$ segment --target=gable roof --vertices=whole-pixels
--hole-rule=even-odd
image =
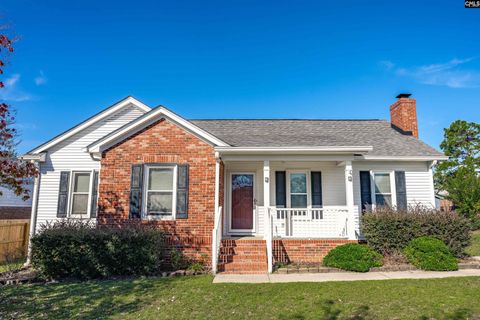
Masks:
[[[99,153],[118,142],[163,118],[165,118],[211,144],[217,146],[229,146],[229,145],[217,137],[199,127],[176,114],[170,110],[163,106],[158,106],[142,116],[119,128],[111,133],[87,146],[86,151],[93,153]]]
[[[152,109],[140,101],[131,96],[128,96],[123,99],[117,102],[109,107],[90,117],[85,120],[79,124],[67,130],[44,143],[28,152],[29,155],[36,154],[43,152],[54,146],[77,133],[105,118],[119,110],[129,105],[132,105],[138,108],[144,112],[148,112]]]
[[[387,157],[423,157],[444,158],[443,154],[416,138],[402,134],[392,128],[390,122],[376,119],[364,120],[324,120],[270,119],[247,120],[223,119],[207,120],[191,120],[192,123],[224,141],[234,147],[253,148],[326,147],[342,146],[357,147],[369,146],[374,147],[365,158],[378,156]]]

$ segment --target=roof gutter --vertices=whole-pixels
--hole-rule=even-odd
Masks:
[[[45,162],[46,158],[46,153],[44,152],[36,154],[26,154],[22,156],[20,156],[20,159],[30,161],[41,162]]]
[[[355,160],[375,160],[379,161],[383,160],[388,161],[435,161],[448,160],[449,158],[450,157],[444,155],[426,156],[383,156],[367,155],[363,155],[355,158]]]
[[[353,154],[360,154],[367,153],[373,150],[373,146],[320,146],[318,147],[215,147],[215,151],[221,154]]]

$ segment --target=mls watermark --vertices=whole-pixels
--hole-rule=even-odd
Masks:
[[[480,0],[465,0],[465,8],[480,8]]]

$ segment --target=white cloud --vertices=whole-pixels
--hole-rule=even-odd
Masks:
[[[35,84],[38,86],[39,86],[43,85],[47,83],[47,79],[43,71],[40,71],[40,74],[36,77],[34,79]]]
[[[31,100],[31,96],[25,93],[20,89],[18,88],[18,84],[20,80],[20,74],[13,74],[12,76],[3,81],[5,86],[4,88],[0,89],[0,100],[16,102],[26,101]]]
[[[395,75],[403,77],[408,77],[420,83],[429,85],[446,86],[452,88],[469,88],[480,87],[480,70],[470,69],[470,70],[463,68],[465,64],[471,62],[474,58],[469,58],[465,59],[453,59],[445,63],[440,63],[424,65],[416,67],[397,67],[390,61],[384,62],[386,61],[381,61],[380,63],[386,70],[394,73]]]
[[[382,60],[384,61],[380,61],[379,64],[385,68],[386,70],[390,70],[394,68],[395,66],[395,65],[392,61],[388,60]]]

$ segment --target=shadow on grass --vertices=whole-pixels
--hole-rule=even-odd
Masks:
[[[323,315],[318,319],[325,320],[369,320],[378,319],[378,317],[373,316],[370,312],[369,306],[363,305],[357,308],[350,313],[347,313],[338,308],[333,300],[326,300],[321,304],[321,308]],[[459,320],[480,319],[480,317],[476,317],[472,318],[472,312],[467,309],[457,309],[451,313],[439,312],[432,316],[423,316],[419,317],[419,320]],[[310,317],[304,316],[300,311],[287,316],[285,315],[280,316],[280,319],[286,319],[303,320]],[[400,319],[399,317],[394,319]]]
[[[64,319],[68,318],[83,319],[95,319],[124,314],[130,314],[141,309],[150,303],[155,296],[148,293],[154,288],[168,287],[173,279],[156,280],[144,278],[143,279],[116,281],[112,280],[71,283],[25,285],[20,286],[4,287],[0,290],[0,319]]]

